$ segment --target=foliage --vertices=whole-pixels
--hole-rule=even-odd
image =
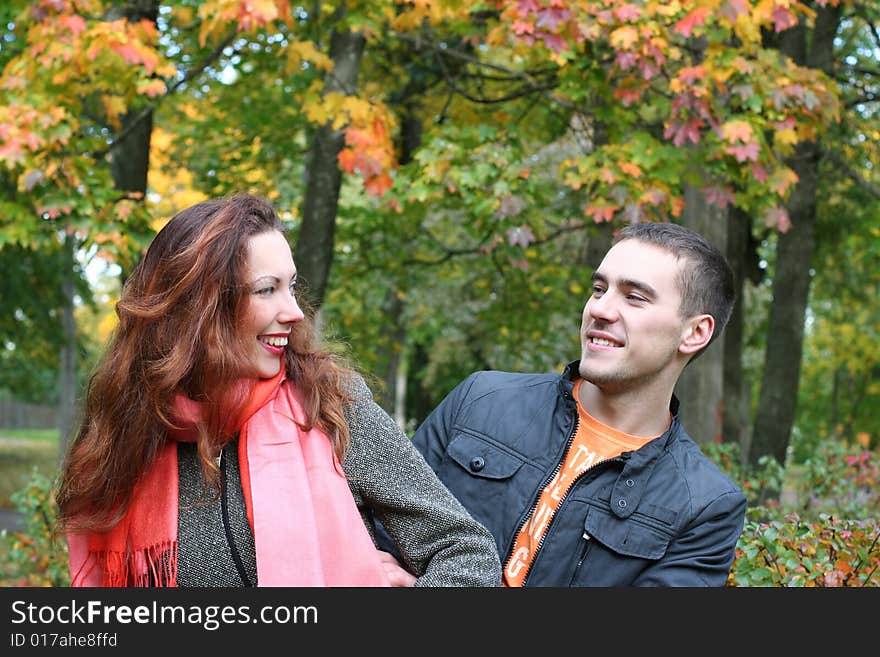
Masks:
[[[841,441],[825,440],[796,476],[782,477],[782,468],[765,460],[757,473],[741,466],[738,446],[728,444],[704,446],[707,455],[746,491],[749,504],[746,523],[737,545],[735,558],[728,582],[728,586],[802,586],[809,587],[880,586],[880,527],[875,510],[880,507],[880,454],[866,450],[859,445],[849,447]],[[764,486],[782,491],[784,481],[794,495],[762,504]]]
[[[712,443],[700,446],[706,455],[740,486],[746,495],[749,507],[763,506],[778,507],[778,499],[783,489],[785,471],[783,466],[771,456],[761,456],[756,467],[743,463],[740,444],[727,442],[725,443]]]
[[[703,188],[709,201],[724,206],[731,202],[785,232],[789,219],[780,204],[798,178],[782,161],[798,141],[814,139],[839,113],[836,85],[820,73],[799,67],[763,46],[762,31],[782,32],[813,13],[804,4],[779,1],[757,3],[712,1],[698,3],[628,3],[607,1],[558,3],[522,2],[506,4],[500,27],[490,34],[490,44],[504,39],[509,28],[535,55],[558,66],[558,94],[576,107],[589,107],[589,113],[608,126],[608,144],[570,160],[564,170],[567,184],[591,190],[585,213],[597,221],[678,216],[682,206],[681,182],[688,179]]]
[[[765,522],[747,521],[737,547],[735,559],[728,582],[729,586],[854,587],[866,586],[880,587],[880,524],[875,520],[847,520],[825,513],[820,514],[818,521],[805,521],[794,511],[782,519]]]
[[[59,457],[58,430],[18,430],[2,429],[0,441],[0,508],[4,509],[13,506],[13,495],[27,483],[35,470],[45,476],[50,477],[57,471]],[[0,390],[0,399],[7,403],[5,391]]]
[[[850,446],[839,440],[828,440],[820,444],[805,464],[805,474],[799,482],[798,490],[802,513],[814,513],[819,512],[832,513],[842,517],[858,519],[876,517],[876,512],[880,507],[880,453],[868,450],[858,444]]]
[[[25,524],[24,530],[10,532],[5,530],[2,537],[7,549],[2,567],[3,585],[16,586],[69,586],[66,544],[56,536],[55,527],[56,509],[54,500],[53,481],[35,469],[26,487],[15,493],[13,499],[16,509],[22,514]]]
[[[0,75],[0,199],[4,213],[0,225],[0,246],[17,243],[34,246],[57,241],[59,231],[82,233],[88,239],[122,255],[138,247],[137,237],[144,218],[140,204],[114,190],[107,153],[114,132],[118,131],[126,113],[143,107],[145,100],[166,88],[160,76],[174,74],[155,52],[156,28],[148,21],[132,22],[101,15],[106,6],[98,0],[42,0],[21,8],[7,39],[18,45],[18,50],[6,63]]]
[[[62,291],[62,278],[67,264],[60,245],[56,243],[48,243],[39,248],[17,244],[9,244],[0,249],[0,268],[7,273],[0,280],[0,304],[6,311],[0,315],[0,388],[12,389],[19,400],[35,403],[52,403],[58,400],[57,382],[60,352],[62,345],[61,308],[64,303]],[[72,273],[75,291],[80,302],[76,312],[81,316],[98,311],[92,296],[92,291],[82,275],[82,268],[77,262]],[[81,366],[86,366],[90,358],[89,353],[93,346],[92,335],[85,331],[79,331],[77,359]]]

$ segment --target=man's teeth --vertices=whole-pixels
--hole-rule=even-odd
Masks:
[[[288,343],[288,337],[268,337],[264,336],[257,338],[261,341],[271,346],[278,347],[285,347]]]
[[[598,345],[607,346],[618,346],[617,344],[606,339],[602,338],[592,337],[591,342]]]

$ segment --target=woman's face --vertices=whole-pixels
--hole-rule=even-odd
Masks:
[[[295,291],[297,275],[290,248],[283,234],[274,230],[253,236],[249,239],[245,282],[249,289],[244,329],[252,344],[248,374],[260,378],[271,378],[277,374],[281,365],[281,358],[287,347],[289,335],[294,324],[303,319],[304,315],[295,298]]]

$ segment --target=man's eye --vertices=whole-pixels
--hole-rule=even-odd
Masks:
[[[600,286],[596,286],[594,285],[592,289],[594,297],[595,296],[600,296],[604,293],[604,289]]]
[[[632,301],[643,302],[647,300],[638,295],[632,294],[630,294],[626,296],[627,299]]]

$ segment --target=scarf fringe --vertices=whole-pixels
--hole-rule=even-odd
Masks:
[[[76,576],[75,580],[85,579],[96,565],[103,564],[102,570],[104,575],[102,585],[108,587],[177,587],[177,577],[178,545],[175,539],[148,546],[133,552],[124,552],[111,550],[92,552]]]

